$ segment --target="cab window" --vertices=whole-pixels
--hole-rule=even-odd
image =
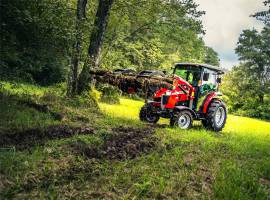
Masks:
[[[196,86],[197,86],[201,78],[201,69],[197,67],[184,66],[180,66],[178,67],[177,67],[175,71],[175,75],[179,76],[190,83],[191,85]]]
[[[207,84],[216,85],[217,83],[218,74],[216,72],[206,69],[204,69],[204,74],[207,73],[209,74],[208,79],[209,80],[203,80],[202,84]]]

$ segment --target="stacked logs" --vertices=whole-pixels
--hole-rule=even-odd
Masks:
[[[165,88],[172,89],[172,84],[173,80],[172,77],[154,77],[140,76],[133,74],[121,74],[115,73],[108,71],[103,70],[100,70],[96,71],[90,71],[90,73],[95,80],[99,83],[106,83],[117,87],[122,91],[130,94],[135,93],[146,98],[151,95],[157,90],[161,88]]]

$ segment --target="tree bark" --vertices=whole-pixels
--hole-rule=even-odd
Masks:
[[[91,32],[90,39],[90,44],[88,50],[88,56],[81,73],[80,74],[78,82],[78,94],[81,94],[84,90],[88,89],[89,83],[91,78],[91,74],[89,73],[91,69],[97,69],[99,66],[101,51],[105,33],[107,27],[109,16],[110,11],[114,0],[99,0],[99,3],[95,18],[94,26],[94,30]]]
[[[77,92],[78,74],[78,70],[81,52],[82,52],[82,44],[83,32],[82,28],[83,22],[86,17],[86,8],[87,0],[79,0],[77,1],[76,20],[76,28],[75,26],[76,32],[76,40],[74,45],[72,54],[70,70],[68,79],[67,96],[74,96]]]
[[[259,99],[259,103],[264,104],[264,94],[260,94],[258,95]]]

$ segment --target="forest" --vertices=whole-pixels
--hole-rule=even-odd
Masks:
[[[223,69],[217,50],[205,44],[204,36],[207,32],[201,18],[208,13],[199,8],[199,4],[194,0],[14,0],[0,0],[0,24],[1,28],[0,49],[0,199],[246,199],[268,199],[270,195],[270,55],[270,0],[260,1],[265,9],[250,13],[250,17],[263,24],[263,29],[244,29],[239,36],[235,50],[240,64]],[[192,129],[182,130],[174,126],[178,118],[164,119],[148,124],[149,120],[142,118],[145,98],[149,98],[149,85],[153,84],[155,89],[168,85],[168,89],[175,88],[174,74],[177,70],[175,63],[191,63],[218,72],[217,87],[209,89],[223,94],[220,105],[224,106],[225,120],[219,132],[210,127],[212,120],[206,116],[211,114],[211,106],[204,114],[191,111],[195,108],[182,103],[198,121],[194,120]],[[139,78],[138,74],[146,69],[165,74],[152,79]],[[133,73],[117,75],[115,70],[128,70]],[[190,90],[190,101],[198,97]],[[184,81],[188,86],[192,84],[180,77],[179,82]],[[131,81],[128,86],[123,89],[123,82]],[[203,76],[201,82],[209,80]],[[184,93],[188,90],[179,86]]]
[[[170,1],[170,3],[161,3],[157,0],[145,1],[104,1],[104,6],[108,6],[108,17],[104,16],[104,30],[97,30],[99,15],[105,14],[97,12],[103,6],[103,2],[89,1],[60,1],[45,0],[40,2],[32,0],[25,4],[23,0],[9,1],[4,0],[1,4],[1,66],[0,71],[2,80],[11,80],[36,84],[43,86],[48,86],[66,81],[69,73],[75,70],[70,76],[77,77],[84,66],[106,69],[130,68],[138,71],[146,69],[159,69],[169,71],[173,64],[177,62],[185,62],[206,63],[218,66],[219,62],[218,54],[211,48],[205,45],[202,36],[205,32],[200,18],[205,12],[197,9],[197,5],[192,1]],[[244,30],[240,36],[236,52],[242,62],[241,66],[236,66],[229,74],[224,84],[224,93],[228,98],[229,110],[238,114],[254,117],[269,119],[269,106],[261,103],[265,101],[269,104],[269,14],[259,11],[253,15],[266,24],[261,33],[256,30]],[[85,66],[89,56],[94,56],[94,63]],[[80,79],[84,78],[85,73],[81,73]],[[244,101],[238,102],[240,95]],[[270,2],[265,2],[267,7]],[[250,98],[253,94],[256,98]]]

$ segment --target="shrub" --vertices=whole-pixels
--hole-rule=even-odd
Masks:
[[[270,120],[270,108],[268,103],[261,105],[250,105],[249,107],[246,105],[234,112],[236,114],[241,116],[245,116],[250,117],[263,119],[268,120]]]
[[[99,86],[99,88],[98,88],[102,93],[100,97],[100,101],[105,103],[112,104],[119,104],[120,102],[121,91],[116,87],[110,85],[104,84],[106,85]]]

